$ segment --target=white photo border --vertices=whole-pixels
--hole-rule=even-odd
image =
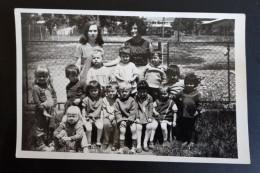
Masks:
[[[113,11],[85,10],[66,10],[44,9],[19,9],[15,9],[16,44],[17,53],[16,51],[17,87],[17,130],[16,153],[16,158],[30,158],[53,159],[72,159],[95,160],[107,160],[130,161],[168,162],[184,162],[207,163],[221,163],[244,164],[250,164],[248,128],[247,90],[246,81],[246,65],[245,42],[245,14],[212,13],[205,13],[161,12]],[[125,16],[162,17],[197,18],[216,18],[235,19],[235,58],[236,80],[236,115],[237,137],[238,158],[214,158],[192,157],[162,156],[140,155],[127,155],[105,154],[97,154],[91,153],[87,154],[81,153],[48,152],[24,151],[22,149],[22,110],[23,112],[22,103],[22,63],[22,48],[21,17],[21,13],[45,13],[68,14],[101,15]]]

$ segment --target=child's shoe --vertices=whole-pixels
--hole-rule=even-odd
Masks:
[[[163,142],[163,147],[170,147],[170,144],[167,140]]]
[[[101,148],[101,143],[99,142],[96,143],[97,148]]]
[[[112,151],[116,151],[118,147],[118,144],[113,144],[113,146],[111,148]]]
[[[150,149],[146,146],[142,148],[144,149],[143,150],[146,152],[150,151],[148,150]]]
[[[141,153],[142,152],[142,148],[136,148],[136,153]]]
[[[39,151],[45,151],[50,152],[54,151],[54,147],[52,146],[53,147],[49,147],[44,144],[40,146],[36,149]]]
[[[108,144],[102,144],[102,149],[105,150],[108,148]]]
[[[88,147],[84,147],[83,149],[83,153],[89,153],[89,148]]]
[[[150,141],[149,146],[150,149],[154,149],[155,148],[154,143],[155,142]]]
[[[184,142],[182,145],[182,147],[186,146],[188,143],[189,142]]]
[[[124,153],[124,149],[122,148],[120,148],[117,153],[118,154],[123,154]]]
[[[136,148],[134,147],[133,146],[129,152],[129,154],[135,154],[136,152]]]

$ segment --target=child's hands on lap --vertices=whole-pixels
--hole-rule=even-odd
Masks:
[[[148,122],[150,123],[154,120],[152,118],[148,118]]]
[[[135,123],[140,123],[140,119],[138,117],[135,121]]]
[[[108,118],[111,122],[115,119],[114,115],[109,115]]]
[[[125,121],[121,121],[120,126],[121,127],[126,127],[126,122]]]

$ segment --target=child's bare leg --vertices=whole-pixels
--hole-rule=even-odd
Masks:
[[[118,152],[119,154],[123,154],[124,148],[123,150],[124,146],[125,139],[126,127],[126,122],[125,121],[121,121],[120,124],[119,130],[120,134],[119,136],[120,142],[119,141],[120,145],[120,148]]]
[[[81,142],[81,146],[83,149],[83,153],[88,153],[89,152],[88,149],[88,143],[87,139],[86,134],[83,134],[83,136]]]
[[[88,145],[89,147],[91,145],[91,141],[92,129],[92,122],[87,121],[86,124],[86,133]]]
[[[137,133],[136,131],[137,135],[137,148],[141,148],[141,141],[142,129],[142,125],[140,124],[138,124],[136,125],[137,129],[136,127]]]
[[[95,125],[97,128],[97,145],[101,145],[100,141],[101,139],[103,128],[103,121],[101,119],[97,119],[99,120],[96,120]]]
[[[148,141],[151,135],[152,126],[151,123],[148,123],[146,126],[145,136],[144,139],[143,143],[143,147],[146,148],[148,147]]]
[[[158,126],[158,122],[155,120],[154,120],[150,123],[151,125],[151,129],[150,142],[153,142],[156,130]]]
[[[131,148],[130,153],[134,154],[135,152],[135,150],[137,146],[137,128],[136,123],[134,123],[130,125],[130,129],[132,134],[132,150]]]
[[[161,122],[161,127],[163,136],[163,140],[166,141],[167,141],[168,134],[167,127],[167,123],[165,122]]]

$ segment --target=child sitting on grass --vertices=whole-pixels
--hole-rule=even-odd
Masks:
[[[178,108],[173,100],[169,98],[169,88],[165,86],[161,86],[159,90],[159,97],[154,103],[154,110],[153,108],[154,117],[160,124],[162,131],[163,138],[164,144],[162,145],[167,145],[168,131],[167,125],[168,126],[171,128],[176,126],[176,120]]]
[[[101,113],[103,102],[101,95],[101,86],[98,81],[92,80],[94,81],[90,81],[87,85],[87,89],[86,90],[88,97],[84,98],[82,102],[83,109],[82,112],[83,118],[87,119],[86,120],[86,125],[85,123],[86,129],[86,134],[88,143],[88,147],[91,148],[92,127],[94,124],[97,129],[97,135],[96,146],[100,148],[101,146],[101,139],[103,128],[103,121]]]
[[[121,61],[117,64],[112,73],[118,83],[125,82],[129,82],[131,85],[131,93],[133,96],[136,92],[136,81],[138,77],[139,73],[138,69],[137,68],[134,63],[130,62],[129,62],[131,54],[131,48],[129,47],[121,47],[119,50],[119,54]]]
[[[106,87],[110,79],[109,75],[110,73],[109,69],[107,67],[103,66],[103,55],[104,57],[103,49],[97,46],[98,47],[95,47],[91,56],[92,58],[91,63],[92,61],[92,66],[89,70],[87,74],[87,83],[88,83],[93,80],[95,80],[99,82],[102,88],[101,92],[103,96],[104,93],[105,87],[105,85]]]
[[[108,147],[109,141],[111,134],[115,134],[113,136],[113,145],[111,149],[113,151],[115,151],[119,146],[119,130],[115,119],[114,108],[117,97],[118,82],[110,82],[106,87],[106,91],[105,95],[106,95],[103,99],[103,105],[102,109],[103,117],[103,126],[104,124],[103,133],[103,143],[104,147],[101,148],[105,149]]]
[[[84,132],[82,123],[80,120],[81,114],[80,109],[76,106],[71,106],[67,109],[66,114],[66,122],[62,122],[58,128],[54,131],[55,143],[55,148],[57,152],[61,149],[69,150],[72,151],[77,152],[80,150],[78,149],[83,149],[83,152],[86,153],[88,152],[87,144],[87,140]]]
[[[81,110],[82,108],[82,100],[86,97],[85,95],[86,85],[85,81],[80,81],[79,78],[79,70],[77,66],[73,64],[66,66],[65,70],[66,78],[68,78],[70,82],[69,83],[66,87],[67,99],[67,100],[64,106],[64,114],[65,114],[68,107],[73,106],[71,105],[78,106]],[[64,121],[65,123],[65,118]]]
[[[152,97],[148,94],[148,91],[149,87],[147,82],[143,80],[139,82],[138,81],[137,88],[136,102],[137,112],[137,117],[136,121],[137,125],[137,147],[136,152],[142,152],[141,145],[142,130],[144,127],[145,131],[145,134],[143,143],[143,147],[144,151],[149,151],[148,145],[148,141],[151,135],[153,129],[154,133],[156,129],[158,125],[158,124],[155,119],[152,118],[153,108],[153,101]],[[153,142],[153,138],[151,138],[149,146],[151,150],[152,149],[154,148]]]
[[[152,97],[154,101],[158,98],[159,89],[161,85],[166,83],[166,75],[163,68],[160,66],[162,62],[162,55],[161,51],[154,51],[156,52],[152,53],[152,57],[150,59],[150,63],[145,67],[144,74],[144,79],[149,85],[149,90],[148,92]]]
[[[119,140],[120,138],[120,148],[118,152],[118,154],[123,154],[124,150],[124,146],[126,130],[127,127],[131,127],[130,128],[132,135],[132,147],[129,154],[133,154],[137,151],[135,151],[137,144],[136,124],[135,122],[136,118],[136,104],[134,98],[130,97],[130,96],[132,89],[132,85],[128,82],[123,82],[119,84],[119,86],[118,91],[120,96],[116,101],[115,106],[115,110],[114,110],[116,121],[119,127],[120,135]]]
[[[190,73],[185,76],[184,81],[184,88],[177,96],[177,101],[179,102],[180,106],[180,116],[181,114],[180,121],[180,136],[182,141],[184,142],[183,145],[194,145],[195,139],[195,123],[196,119],[201,112],[202,108],[200,103],[201,99],[201,95],[198,91],[197,89],[196,89],[200,82],[200,80],[194,73]]]

